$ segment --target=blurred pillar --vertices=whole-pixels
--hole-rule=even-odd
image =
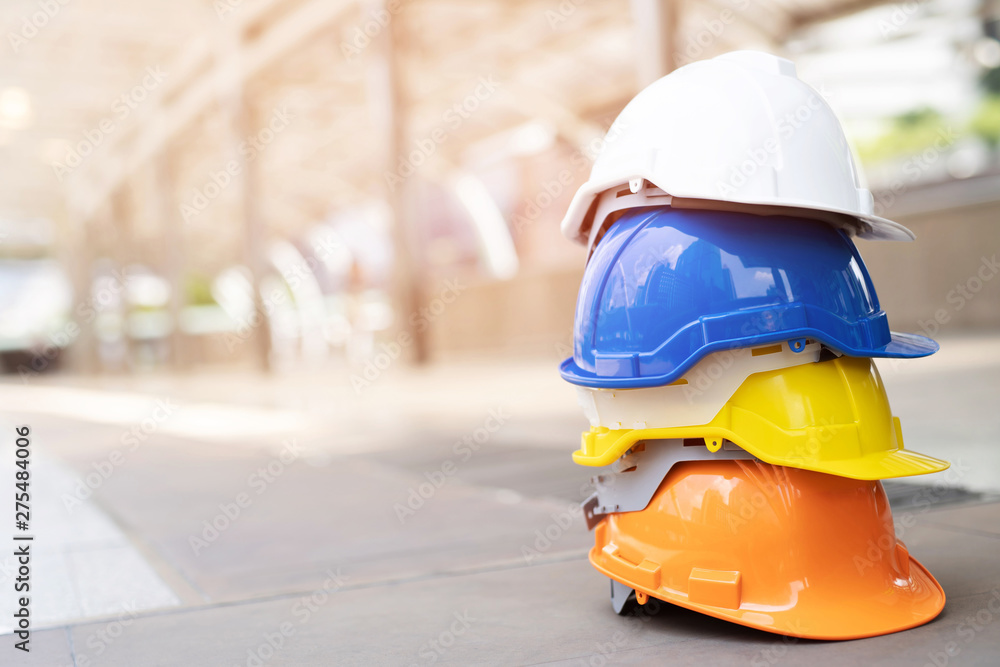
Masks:
[[[682,0],[631,0],[634,27],[636,36],[637,73],[640,87],[644,87],[675,69],[677,65],[677,39]]]
[[[132,369],[136,360],[137,344],[131,334],[130,325],[131,305],[129,299],[129,288],[126,267],[137,259],[137,251],[129,222],[129,206],[127,201],[129,194],[129,184],[123,183],[120,187],[111,193],[109,200],[109,215],[108,222],[111,228],[113,242],[106,256],[111,261],[114,271],[119,271],[121,292],[121,331],[123,339],[124,357],[122,367],[118,370],[127,371]]]
[[[399,3],[390,3],[385,0],[369,0],[363,6],[364,15],[389,16],[389,26],[374,37],[367,51],[368,84],[371,113],[383,142],[382,149],[384,174],[396,174],[408,146],[407,117],[407,102],[400,72],[400,48],[403,32],[400,28]],[[392,211],[392,229],[395,248],[395,265],[393,300],[397,309],[394,330],[397,338],[405,333],[414,342],[405,348],[405,355],[408,361],[419,364],[427,361],[427,344],[425,331],[414,328],[410,323],[411,315],[418,312],[421,302],[421,278],[415,256],[415,232],[417,221],[414,192],[414,175],[390,182],[385,178],[386,196]],[[391,5],[397,13],[390,10]]]
[[[259,317],[253,321],[258,323],[252,336],[258,369],[264,372],[271,372],[271,331],[267,313],[263,303],[262,280],[269,267],[266,255],[266,231],[260,208],[260,195],[261,184],[259,161],[251,159],[244,162],[240,183],[242,187],[242,204],[244,223],[244,262],[251,270],[254,295],[254,309]],[[257,117],[251,103],[247,99],[241,86],[238,105],[235,109],[234,140],[233,146],[236,151],[241,138],[257,133]]]
[[[175,171],[176,167],[170,147],[166,146],[161,153],[154,158],[154,172],[153,185],[159,224],[163,242],[163,267],[166,278],[170,285],[170,297],[168,307],[170,318],[173,325],[169,338],[170,358],[175,368],[186,368],[192,361],[187,350],[187,341],[180,325],[182,310],[185,304],[184,265],[184,249],[182,221],[177,214],[178,209],[175,201],[176,186]]]
[[[243,163],[239,174],[233,177],[231,187],[236,187],[243,220],[243,263],[251,272],[255,315],[252,319],[251,343],[258,369],[264,372],[272,371],[270,325],[263,302],[261,282],[269,267],[266,255],[266,230],[260,210],[260,155],[255,159],[243,160],[238,146],[244,138],[257,133],[259,120],[252,103],[247,97],[243,66],[244,35],[238,26],[225,31],[218,41],[219,49],[216,54],[219,61],[220,80],[218,81],[220,106],[227,118],[229,131],[228,141],[231,154]]]
[[[99,361],[95,328],[95,312],[92,293],[93,267],[94,254],[87,221],[71,211],[68,215],[68,233],[63,253],[69,267],[74,290],[74,306],[69,318],[76,323],[77,330],[67,356],[68,366],[76,372],[85,373],[96,373],[99,369]]]

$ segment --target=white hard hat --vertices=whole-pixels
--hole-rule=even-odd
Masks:
[[[837,118],[821,94],[797,78],[793,62],[761,52],[741,51],[686,65],[646,87],[625,107],[606,135],[603,149],[596,159],[589,180],[576,192],[561,226],[564,236],[592,247],[607,216],[619,209],[665,204],[680,208],[735,209],[767,215],[789,214],[823,219],[865,239],[913,240],[914,234],[901,225],[873,214],[872,193],[861,187],[850,148]]]

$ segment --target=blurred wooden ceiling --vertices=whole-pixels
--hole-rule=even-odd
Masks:
[[[402,0],[385,2],[388,14],[378,14],[383,3],[348,0],[7,0],[0,11],[0,21],[8,42],[0,57],[0,170],[5,186],[0,192],[0,218],[52,218],[64,225],[82,225],[102,216],[128,216],[139,231],[160,221],[182,223],[180,206],[195,199],[236,154],[243,134],[289,118],[255,159],[262,217],[269,228],[293,228],[338,206],[380,195],[385,185],[385,118],[388,102],[380,83],[386,63],[366,43],[365,29],[376,43],[391,32],[396,64],[396,90],[404,120],[402,145],[408,147],[442,128],[446,135],[420,169],[434,179],[461,162],[472,144],[536,120],[553,126],[562,141],[579,146],[602,134],[605,121],[639,89],[638,58],[636,16],[655,7],[655,0]],[[673,5],[679,13],[671,57],[676,64],[738,48],[780,49],[795,30],[877,4],[879,0],[691,0]],[[224,189],[187,229],[225,244],[237,239],[239,203]],[[77,168],[62,169],[76,149],[98,144]],[[31,111],[23,110],[24,91]]]

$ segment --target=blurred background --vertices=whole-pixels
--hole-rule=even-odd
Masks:
[[[964,0],[891,3],[836,0],[564,2],[330,2],[230,0],[128,3],[105,0],[7,1],[2,11],[8,45],[0,61],[0,235],[0,348],[7,373],[66,370],[119,374],[225,366],[278,371],[321,367],[337,378],[372,359],[381,343],[407,330],[416,341],[403,352],[408,362],[425,363],[471,354],[538,355],[567,340],[584,251],[560,237],[557,225],[617,112],[643,86],[676,66],[738,48],[763,49],[789,57],[838,112],[863,164],[880,212],[911,226],[921,239],[915,245],[861,244],[894,327],[917,331],[998,239],[994,218],[1000,195],[1000,9],[994,1]],[[947,331],[997,328],[1000,290],[991,287],[951,315]],[[462,284],[462,296],[430,317],[409,318],[432,302],[451,279]]]
[[[52,625],[116,614],[124,595],[144,608],[189,607],[308,589],[336,561],[359,582],[450,567],[457,560],[515,558],[554,505],[580,501],[588,475],[568,458],[586,424],[555,366],[571,352],[572,316],[586,251],[560,236],[558,224],[619,110],[645,85],[683,64],[737,49],[762,49],[788,58],[838,113],[866,174],[879,213],[915,231],[916,243],[858,242],[893,328],[936,337],[943,351],[927,360],[880,364],[909,448],[958,462],[933,498],[1000,490],[1000,422],[995,412],[1000,354],[1000,91],[1000,1],[994,0],[603,0],[5,0],[0,13],[0,285],[0,397],[10,420],[37,429],[38,485],[49,485],[50,507],[37,510],[61,548],[50,563],[38,613]],[[245,486],[255,464],[272,461],[293,439],[301,449],[282,490],[280,481],[204,555],[189,539]],[[404,519],[397,508],[464,443],[475,456],[443,486],[457,510]],[[89,577],[110,582],[124,570],[138,572],[127,593],[96,598],[74,582]],[[495,543],[458,530],[463,517],[499,521]],[[384,494],[352,519],[338,513],[364,496],[366,484]],[[124,446],[125,458],[92,485],[87,477]],[[583,549],[589,539],[582,528],[567,548]],[[291,526],[277,530],[272,520],[295,515]]]

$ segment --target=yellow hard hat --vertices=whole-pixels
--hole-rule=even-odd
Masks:
[[[742,460],[681,462],[672,468],[645,510],[611,514],[595,528],[595,545],[588,555],[593,566],[603,574],[634,590],[640,605],[652,597],[723,619],[775,633],[818,639],[851,639],[895,632],[926,623],[938,615],[946,602],[942,588],[895,537],[891,512],[882,484]]]
[[[949,462],[905,450],[898,418],[892,416],[885,390],[875,365],[869,358],[843,357],[755,374],[746,379],[712,421],[703,425],[679,425],[675,427],[614,430],[596,426],[583,434],[581,449],[572,454],[575,462],[589,466],[607,466],[640,441],[663,439],[703,439],[709,450],[717,451],[727,439],[767,463],[809,470],[862,480],[874,480],[938,472],[949,468]]]

